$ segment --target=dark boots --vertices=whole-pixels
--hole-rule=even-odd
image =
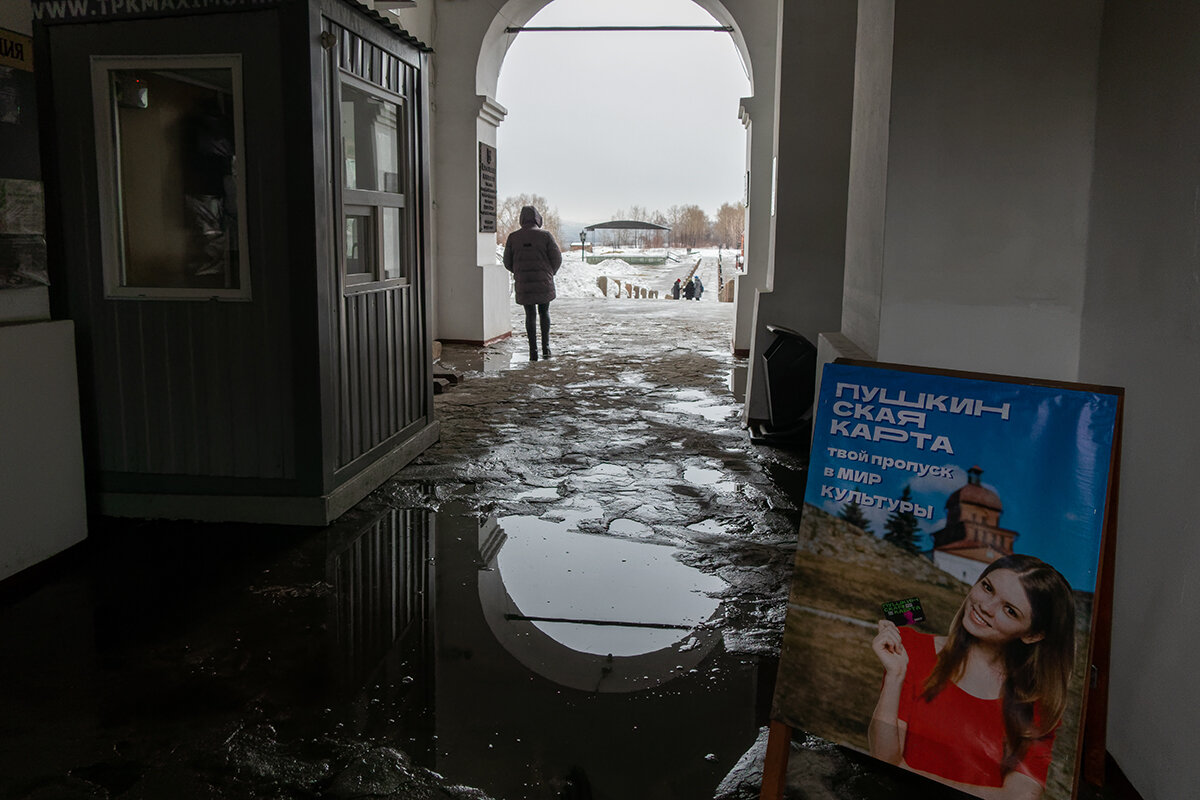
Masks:
[[[542,358],[551,358],[551,351],[549,345],[549,332],[544,330],[541,337],[542,345]]]

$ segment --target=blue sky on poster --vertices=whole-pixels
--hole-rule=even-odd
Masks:
[[[501,198],[527,192],[542,195],[564,220],[590,223],[609,220],[614,212],[635,205],[664,212],[672,205],[696,204],[712,215],[720,205],[744,200],[746,131],[738,117],[739,99],[750,94],[749,81],[729,34],[713,32],[529,32],[516,35],[501,70],[496,99],[510,112],[498,130],[498,193]],[[526,24],[533,26],[611,25],[667,25],[714,26],[717,21],[690,0],[555,0]]]
[[[944,526],[946,497],[966,483],[968,467],[981,467],[983,485],[997,493],[1004,507],[999,526],[1018,532],[1015,551],[1038,556],[1060,570],[1075,589],[1094,590],[1116,402],[1114,395],[830,364],[823,378],[818,414],[830,423],[817,429],[805,500],[836,515],[845,503],[821,494],[821,487],[860,490],[867,494],[898,499],[905,485],[910,485],[916,503],[932,506],[932,520],[921,520],[921,532],[927,535]],[[833,396],[838,381],[885,389],[890,398],[902,391],[909,402],[923,393],[983,401],[988,409],[1009,404],[1009,420],[990,410],[975,414],[926,411],[925,428],[874,421],[886,406],[876,401],[861,403],[871,408],[859,418],[839,416],[832,411],[835,400],[853,400],[847,391],[840,399]],[[952,470],[952,478],[938,477],[831,456],[826,449],[831,446]],[[926,439],[923,450],[912,440],[904,442],[873,441],[849,435],[858,424],[919,432],[945,437],[952,452],[931,449],[937,438]],[[879,475],[878,485],[835,479],[840,466]],[[864,508],[875,534],[883,535],[887,509]],[[849,419],[848,425],[831,435],[832,421]],[[904,406],[887,406],[896,415]]]

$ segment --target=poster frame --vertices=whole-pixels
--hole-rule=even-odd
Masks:
[[[1115,398],[1115,414],[1104,497],[1104,515],[1101,527],[1087,659],[1088,671],[1082,689],[1082,698],[1071,796],[1078,799],[1081,783],[1099,787],[1106,784],[1106,736],[1112,615],[1124,402],[1124,387],[1024,377],[844,358],[838,358],[826,363],[935,376],[1109,395]],[[769,724],[759,800],[783,800],[787,782],[787,768],[793,733],[792,725],[778,718],[774,707]],[[814,435],[829,420],[814,407]],[[781,655],[779,671],[798,668],[784,661]],[[821,383],[819,379],[817,393],[819,399]]]

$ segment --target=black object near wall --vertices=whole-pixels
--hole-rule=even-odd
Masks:
[[[78,16],[40,16],[35,25],[53,313],[76,321],[86,466],[93,509],[111,515],[323,525],[346,510],[438,438],[432,403],[429,265],[428,48],[381,15],[346,0],[229,0],[201,8],[116,9],[102,0],[73,4]]]

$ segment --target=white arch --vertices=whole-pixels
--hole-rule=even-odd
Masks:
[[[542,9],[551,4],[555,0],[508,0],[496,14],[488,28],[482,42],[476,68],[476,93],[484,97],[495,97],[500,72],[504,57],[517,35],[505,33],[505,28],[523,26]],[[704,9],[721,25],[731,26],[733,42],[750,84],[752,95],[754,91],[754,78],[749,49],[740,28],[721,0],[691,0],[697,5]]]

